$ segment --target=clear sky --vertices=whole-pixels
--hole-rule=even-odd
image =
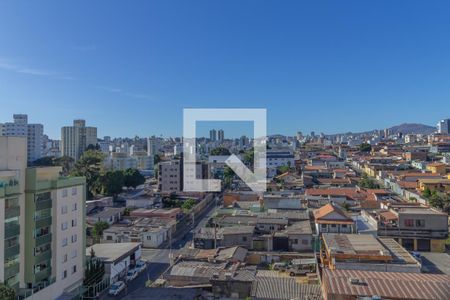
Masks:
[[[43,123],[50,137],[59,138],[60,126],[71,125],[73,118],[85,118],[88,124],[99,127],[99,135],[123,136],[182,135],[182,108],[268,108],[268,132],[294,135],[297,130],[331,133],[382,128],[404,122],[418,122],[433,125],[439,120],[450,115],[450,1],[359,1],[260,1],[256,0],[192,1],[17,1],[0,1],[0,122],[11,121],[13,113],[27,113],[31,122]]]

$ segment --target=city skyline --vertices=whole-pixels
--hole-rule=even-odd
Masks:
[[[450,60],[446,54],[450,49],[450,41],[441,37],[447,35],[450,24],[447,14],[450,10],[450,3],[434,1],[433,5],[408,1],[407,10],[401,2],[362,3],[357,1],[324,4],[291,2],[281,5],[251,1],[243,2],[148,2],[125,6],[118,3],[89,3],[92,10],[86,10],[83,2],[61,4],[55,1],[26,4],[6,2],[0,4],[0,105],[0,119],[6,121],[15,113],[27,113],[34,122],[46,124],[45,131],[51,138],[58,138],[61,127],[75,119],[82,118],[99,128],[99,136],[147,136],[151,135],[182,136],[182,108],[268,108],[268,134],[294,135],[297,131],[333,133],[383,128],[406,122],[418,122],[434,126],[437,120],[449,117],[444,114],[450,93],[447,82]],[[432,101],[435,108],[425,112],[418,109],[423,101]]]

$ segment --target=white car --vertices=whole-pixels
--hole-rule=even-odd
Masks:
[[[147,264],[146,266],[146,261],[142,260],[139,260],[136,264],[135,268],[139,273],[143,272],[146,268]]]
[[[110,286],[109,291],[108,293],[115,296],[119,294],[121,291],[125,289],[125,283],[122,281],[117,281]]]
[[[134,279],[138,276],[138,271],[135,269],[130,269],[127,273],[126,280],[129,281],[133,280]]]

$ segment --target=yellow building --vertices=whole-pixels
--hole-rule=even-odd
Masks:
[[[450,179],[419,179],[417,185],[418,183],[418,189],[423,192],[427,187],[430,191],[434,191],[435,190],[439,192],[443,192],[450,193]]]
[[[446,171],[447,165],[444,163],[431,163],[426,166],[426,170],[433,172],[431,173],[436,173],[442,175],[446,175],[447,172]]]

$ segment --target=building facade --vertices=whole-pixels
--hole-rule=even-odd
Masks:
[[[86,120],[74,120],[73,126],[66,126],[62,127],[61,132],[61,152],[63,156],[67,156],[72,157],[75,161],[78,160],[87,148],[89,145],[95,146],[97,143],[97,127],[87,127],[85,121]]]
[[[0,224],[0,232],[4,235],[0,239],[0,258],[6,262],[0,273],[0,280],[13,287],[18,295],[25,297],[32,295],[38,299],[54,299],[81,286],[84,274],[85,256],[85,179],[81,177],[64,178],[60,176],[62,169],[58,167],[26,168],[26,138],[0,137],[0,215],[5,221]]]
[[[27,160],[28,164],[29,164],[42,157],[44,143],[43,124],[28,124],[28,116],[25,114],[14,114],[13,117],[14,121],[6,123],[0,124],[0,136],[8,136],[15,137],[13,136],[26,137],[27,139]]]

